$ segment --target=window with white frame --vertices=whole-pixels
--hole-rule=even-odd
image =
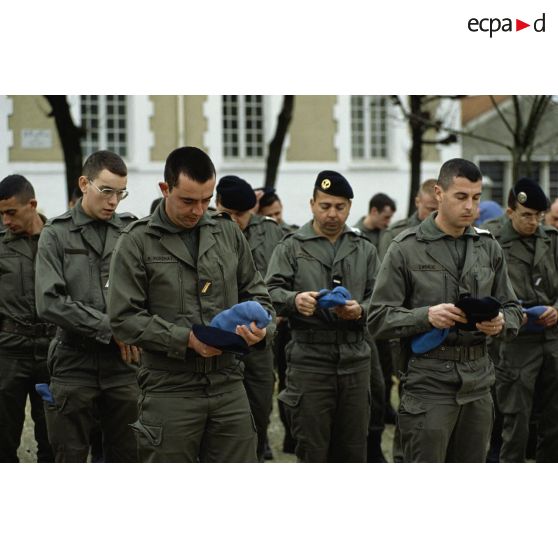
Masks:
[[[389,99],[385,96],[365,96],[351,96],[351,148],[352,158],[365,160],[374,159],[388,159],[388,113]]]
[[[123,157],[128,156],[127,110],[126,95],[80,95],[81,125],[86,135],[82,138],[82,149],[85,157],[100,149],[105,149],[116,153]]]
[[[222,103],[223,154],[226,159],[261,159],[264,154],[264,108],[262,95],[223,95]]]

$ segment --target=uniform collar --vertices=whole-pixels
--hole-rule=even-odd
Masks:
[[[177,226],[169,219],[164,207],[165,205],[162,201],[157,207],[149,220],[149,226],[154,228],[161,229],[167,232],[177,234],[189,229],[185,229]],[[214,225],[215,223],[206,210],[195,228],[207,225]]]
[[[528,237],[521,236],[513,227],[511,219],[507,219],[502,226],[501,230],[500,235],[501,242],[507,242],[519,239],[523,239],[527,238],[536,237],[545,239],[549,237],[544,230],[543,226],[541,225],[538,226],[534,234]]]
[[[105,220],[96,219],[88,215],[84,210],[82,206],[82,200],[81,197],[70,211],[75,228],[80,228],[85,226],[93,222],[107,223],[112,226],[117,228],[121,228],[122,223],[119,216],[114,212],[110,220],[105,221]]]
[[[10,229],[6,228],[2,240],[5,244],[6,243],[18,240],[22,238],[30,238],[33,236],[39,236],[40,232],[36,235],[28,235],[24,234],[18,235],[14,234]],[[42,214],[40,213],[38,214],[44,225],[48,219]]]
[[[311,220],[305,224],[297,230],[294,234],[298,239],[306,241],[306,240],[319,239],[329,240],[325,236],[317,234],[313,227],[313,220]],[[344,234],[350,234],[355,235],[356,233],[350,227],[345,224],[344,228],[340,235],[339,234],[338,241]]]
[[[425,241],[434,241],[445,237],[455,239],[455,238],[440,229],[435,222],[435,218],[439,211],[434,211],[419,225],[417,233],[417,239]],[[477,237],[479,236],[473,226],[468,226],[465,230],[462,236]]]

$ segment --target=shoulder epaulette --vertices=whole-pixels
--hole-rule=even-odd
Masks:
[[[149,216],[143,217],[144,218],[134,220],[125,226],[122,230],[123,233],[127,233],[135,227],[147,223],[151,217],[151,215],[147,215]]]
[[[118,216],[120,219],[125,220],[138,220],[138,218],[137,216],[133,214],[128,212],[123,212],[125,213],[119,213]]]
[[[271,222],[275,224],[276,226],[280,226],[275,219],[272,218],[268,216],[263,216],[263,221],[261,222]]]
[[[414,226],[404,230],[395,236],[392,242],[398,242],[398,243],[402,241],[410,236],[415,236],[417,232],[419,226]]]
[[[225,212],[216,212],[211,215],[212,218],[220,218],[232,221],[232,218],[229,213]]]
[[[62,221],[66,220],[71,219],[71,210],[69,210],[64,213],[58,216],[53,217],[47,220],[46,224],[52,223],[58,221]]]
[[[358,238],[370,243],[373,244],[372,240],[367,236],[361,230],[356,227],[348,227],[350,228],[352,233],[356,235]]]
[[[476,228],[478,227],[473,227],[476,233],[480,235],[483,235],[488,236],[494,238],[494,236],[492,232],[486,229]]]

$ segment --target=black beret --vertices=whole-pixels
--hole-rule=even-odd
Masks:
[[[491,320],[497,317],[500,311],[501,305],[499,301],[492,297],[476,298],[468,296],[465,296],[458,301],[455,305],[465,313],[468,320],[466,324],[456,323],[456,326],[460,329],[468,331],[476,331],[475,323]]]
[[[201,342],[224,351],[243,356],[249,353],[249,347],[243,338],[238,334],[215,327],[198,324],[193,324],[192,329],[193,333]]]
[[[538,211],[546,211],[549,207],[549,200],[542,189],[534,180],[524,177],[519,179],[513,189],[513,193],[517,202],[524,206],[524,207]]]
[[[220,198],[221,205],[228,209],[239,211],[246,211],[252,209],[256,204],[257,200],[254,191],[248,182],[239,177],[230,175],[222,177],[217,185],[216,190]]]
[[[348,181],[338,172],[327,170],[319,172],[315,182],[315,189],[330,195],[342,197],[350,199],[354,197],[353,191]]]

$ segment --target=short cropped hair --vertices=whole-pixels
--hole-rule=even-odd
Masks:
[[[281,201],[279,197],[275,192],[276,191],[268,191],[263,194],[259,201],[259,207],[261,208],[270,206],[274,203],[276,202],[280,202],[281,204]]]
[[[164,180],[168,185],[170,191],[178,184],[180,174],[184,174],[194,181],[200,183],[205,183],[216,175],[214,164],[206,153],[200,149],[195,147],[188,146],[175,149],[169,155],[166,161],[164,171]]]
[[[376,208],[378,212],[381,212],[386,206],[392,209],[394,213],[396,210],[396,204],[394,200],[386,194],[382,193],[378,193],[373,196],[370,200],[369,205],[369,213],[374,208]]]
[[[422,183],[420,187],[419,193],[425,194],[427,195],[434,196],[435,191],[434,188],[436,184],[436,179],[428,179]]]
[[[0,200],[6,200],[15,197],[20,203],[26,203],[35,197],[35,192],[33,187],[29,181],[24,176],[17,174],[13,174],[5,177],[0,183]]]
[[[123,160],[118,154],[105,150],[101,150],[91,154],[85,161],[82,171],[82,175],[87,177],[89,180],[93,180],[105,169],[121,177],[127,177],[127,167]]]
[[[437,181],[437,183],[443,190],[447,190],[453,182],[454,178],[459,177],[465,178],[471,182],[476,182],[482,179],[482,175],[479,168],[473,162],[459,158],[455,158],[447,161],[442,165]]]

